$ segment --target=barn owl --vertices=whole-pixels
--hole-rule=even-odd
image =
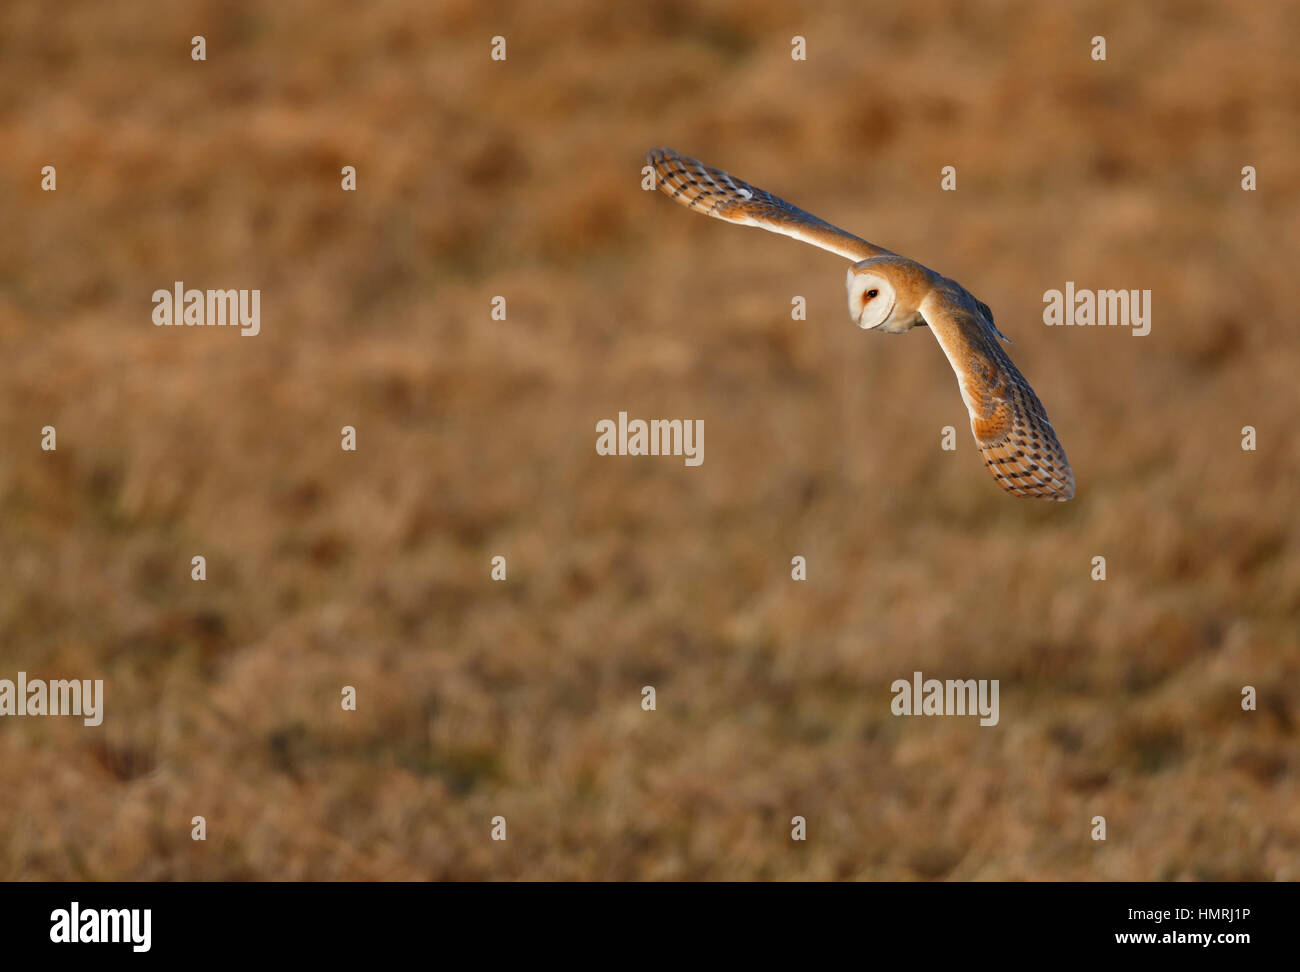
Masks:
[[[655,172],[658,188],[684,206],[716,218],[789,236],[852,260],[846,279],[849,317],[863,329],[901,334],[919,325],[928,325],[956,374],[961,395],[968,410],[973,435],[986,465],[1001,487],[1014,495],[1066,501],[1074,495],[1074,478],[1067,457],[1036,394],[1000,346],[999,339],[1007,340],[994,325],[992,311],[961,286],[924,266],[846,232],[761,189],[668,149],[652,149],[646,157]]]

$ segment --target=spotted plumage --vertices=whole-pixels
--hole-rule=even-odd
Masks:
[[[850,317],[863,328],[899,334],[919,325],[929,325],[957,376],[960,392],[969,412],[972,432],[988,469],[1002,488],[1018,496],[1066,500],[1074,495],[1073,473],[1041,401],[998,342],[1006,339],[996,328],[991,310],[960,285],[919,264],[848,233],[755,186],[668,149],[654,149],[647,155],[660,189],[682,205],[720,219],[783,234],[830,251],[854,262],[846,279]]]

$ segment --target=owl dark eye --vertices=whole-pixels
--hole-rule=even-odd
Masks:
[[[878,294],[878,289],[871,289],[866,294],[867,299],[875,298]]]

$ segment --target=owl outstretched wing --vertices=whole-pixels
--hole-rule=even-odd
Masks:
[[[651,149],[646,158],[655,171],[658,188],[683,206],[729,222],[758,227],[794,238],[835,253],[854,262],[891,253],[843,230],[759,188],[735,178],[724,171],[706,166],[697,160],[683,156],[670,149]]]
[[[1072,469],[1043,406],[1034,391],[999,344],[999,334],[982,309],[983,305],[961,288],[947,280],[948,287],[937,287],[922,303],[920,309],[956,374],[959,388],[970,415],[972,431],[987,467],[1004,489],[1015,495],[1065,501],[1074,495],[1075,484]]]

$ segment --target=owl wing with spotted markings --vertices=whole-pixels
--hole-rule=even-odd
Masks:
[[[1001,347],[997,330],[979,302],[955,283],[945,280],[921,303],[921,312],[957,375],[959,387],[970,416],[973,435],[991,473],[1005,490],[1015,495],[1064,501],[1074,496],[1074,477],[1067,456],[1037,395]]]
[[[881,255],[894,255],[888,251],[836,227],[766,191],[735,178],[724,171],[707,166],[696,160],[665,148],[651,150],[645,159],[654,169],[658,188],[680,204],[698,212],[730,222],[757,227],[794,238],[835,253],[855,262]]]

